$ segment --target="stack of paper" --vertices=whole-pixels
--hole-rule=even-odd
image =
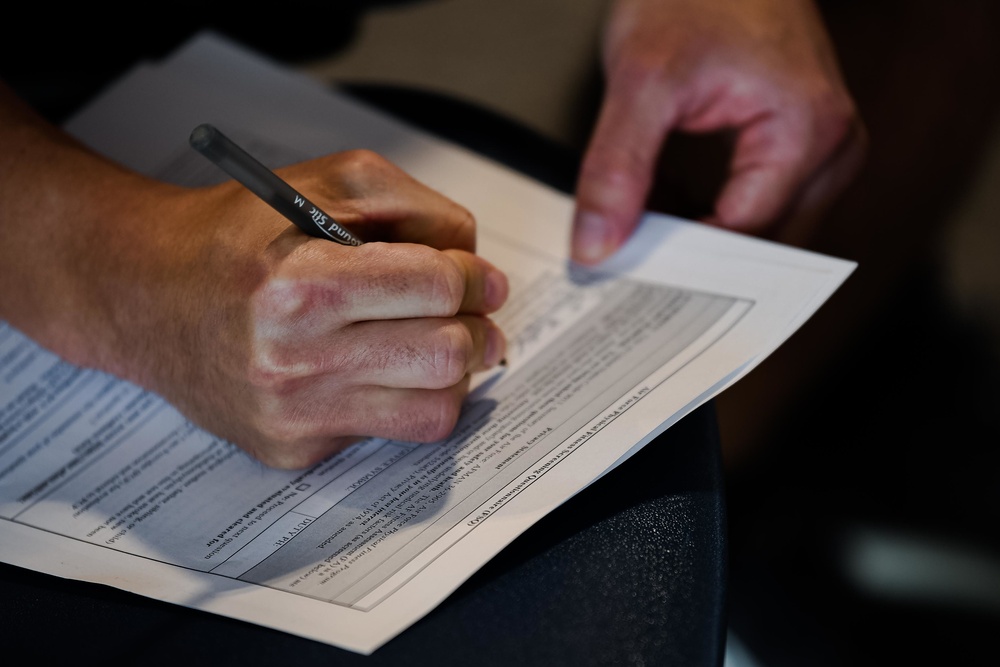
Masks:
[[[575,270],[567,259],[572,199],[482,158],[414,130],[207,33],[162,63],[139,66],[67,125],[70,132],[113,159],[164,179],[191,185],[220,180],[220,172],[186,145],[190,131],[210,121],[271,167],[359,146],[374,150],[476,214],[480,253],[509,274],[511,300],[495,318],[509,337],[508,367],[479,377],[457,430],[444,442],[423,445],[368,439],[307,471],[268,470],[234,446],[194,427],[160,398],[115,378],[69,366],[0,321],[0,556],[4,561],[54,574],[100,582],[168,601],[235,617],[368,654],[428,612],[516,536],[684,416],[751,370],[811,316],[853,270],[853,264],[666,217],[649,215],[631,243],[599,272]]]

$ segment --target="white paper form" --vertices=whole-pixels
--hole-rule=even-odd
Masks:
[[[223,179],[217,168],[186,146],[192,128],[210,121],[272,167],[333,151],[361,147],[377,151],[477,215],[480,252],[511,278],[511,300],[494,318],[509,336],[508,367],[479,375],[455,433],[443,442],[421,445],[372,438],[305,471],[279,471],[262,467],[233,445],[194,427],[160,398],[108,375],[71,367],[0,322],[0,555],[5,561],[54,574],[105,583],[149,596],[257,623],[364,653],[373,651],[428,612],[516,536],[685,415],[749,371],[794,332],[850,274],[854,264],[660,216],[649,216],[630,245],[598,272],[573,269],[567,260],[571,198],[462,149],[427,136],[209,34],[201,36],[164,63],[138,67],[67,126],[70,131],[100,151],[145,173],[190,185]]]

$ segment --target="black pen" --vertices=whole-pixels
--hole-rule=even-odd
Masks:
[[[210,124],[202,124],[193,130],[189,139],[191,146],[280,213],[308,235],[333,241],[347,246],[358,246],[364,243],[348,230],[341,226],[330,216]]]

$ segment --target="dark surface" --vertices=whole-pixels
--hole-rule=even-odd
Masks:
[[[998,664],[996,640],[1000,635],[1000,441],[1000,359],[986,323],[955,308],[935,268],[911,274],[839,367],[803,396],[766,455],[727,480],[730,536],[730,627],[764,667],[922,665],[992,666]],[[888,565],[888,573],[905,573],[931,547],[945,559],[891,593],[858,572],[865,545],[906,545]],[[963,588],[947,585],[956,575],[971,577],[980,600],[972,604]],[[986,576],[968,565],[970,555],[993,572]],[[928,584],[938,591],[927,595]]]
[[[714,405],[709,403],[686,417],[630,459],[550,514],[510,545],[434,611],[371,656],[366,657],[265,628],[136,596],[103,586],[59,579],[6,565],[0,566],[0,623],[9,655],[29,655],[40,664],[272,664],[473,665],[721,665],[725,643],[726,535],[720,447]],[[524,128],[464,104],[413,91],[353,87],[351,93],[383,108],[406,109],[408,121],[467,146],[565,191],[571,187],[577,159]]]
[[[265,628],[148,599],[103,586],[61,579],[6,565],[0,566],[0,624],[4,629],[5,650],[11,655],[29,655],[40,664],[274,664],[291,659],[295,664],[380,665],[721,665],[724,637],[725,533],[714,409],[709,404],[691,414],[615,470],[554,511],[510,545],[432,613],[370,656],[362,656]]]

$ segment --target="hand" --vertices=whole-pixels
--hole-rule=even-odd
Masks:
[[[265,464],[287,468],[307,467],[365,435],[424,442],[445,438],[454,427],[473,372],[497,364],[505,352],[505,338],[487,316],[506,301],[506,276],[474,253],[475,223],[468,211],[426,187],[377,155],[363,151],[337,154],[281,170],[282,177],[369,243],[356,248],[306,236],[241,185],[231,182],[211,188],[186,189],[151,180],[107,162],[35,118],[9,97],[0,110],[11,152],[0,157],[1,219],[6,244],[0,250],[0,271],[5,283],[19,288],[0,292],[0,316],[71,362],[113,373],[162,395],[195,423],[236,443]],[[37,233],[69,219],[74,225],[48,234]]]
[[[644,209],[660,150],[670,131],[697,133],[734,130],[736,139],[727,179],[706,222],[742,232],[764,234],[789,243],[803,243],[824,210],[857,173],[863,158],[867,138],[850,96],[842,82],[835,56],[817,11],[810,0],[617,0],[613,6],[603,46],[607,86],[600,115],[584,159],[578,183],[572,246],[573,259],[585,264],[597,264],[627,240]]]
[[[304,236],[243,188],[232,183],[180,197],[175,213],[187,212],[184,237],[197,239],[192,249],[179,252],[164,270],[181,279],[170,288],[164,314],[149,332],[162,332],[145,348],[164,356],[149,383],[196,421],[239,444],[264,463],[282,468],[310,465],[364,435],[415,441],[435,441],[450,434],[469,386],[469,373],[498,364],[505,351],[504,335],[485,315],[500,307],[508,294],[505,276],[474,253],[474,221],[467,211],[417,182],[373,153],[354,152],[332,156],[282,171],[284,178],[364,239],[387,239],[354,248]],[[131,331],[149,324],[134,322]]]

